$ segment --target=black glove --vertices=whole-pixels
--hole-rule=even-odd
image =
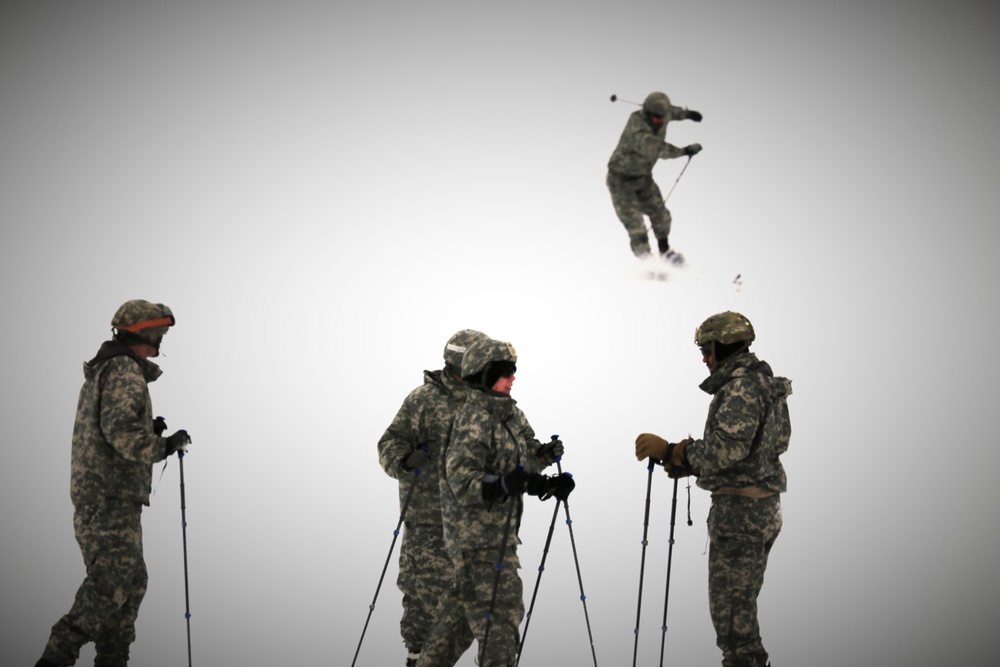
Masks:
[[[164,433],[167,427],[165,420],[162,416],[157,416],[153,421],[153,430],[155,435],[160,436]]]
[[[191,439],[186,430],[180,429],[166,439],[166,443],[165,456],[168,457],[179,450],[187,451],[187,445],[191,443]]]
[[[565,500],[576,485],[570,473],[562,473],[558,475],[548,476],[537,474],[531,474],[526,485],[526,493],[538,497],[544,501],[554,496],[561,500]]]
[[[409,471],[416,469],[423,469],[428,461],[429,459],[429,453],[427,447],[422,447],[413,451],[405,460],[402,465],[403,465],[404,470]]]
[[[519,465],[514,469],[502,476],[492,481],[484,482],[482,486],[482,492],[484,500],[488,502],[504,499],[511,495],[522,493],[532,475]]]
[[[695,143],[684,147],[683,151],[683,155],[690,157],[696,155],[702,150],[702,145]]]
[[[536,452],[536,456],[544,465],[550,465],[560,460],[564,452],[564,447],[562,441],[555,436],[551,441],[540,446]]]
[[[697,122],[701,122],[703,118],[702,114],[700,112],[693,110],[688,110],[686,113],[686,119],[691,120]]]
[[[522,493],[525,489],[528,482],[531,478],[532,474],[528,472],[520,465],[500,478],[500,483],[505,495],[512,495]]]
[[[575,482],[570,473],[564,472],[549,479],[550,494],[558,499],[556,500],[566,501],[568,497],[575,487]]]

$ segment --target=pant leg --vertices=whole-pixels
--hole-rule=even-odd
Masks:
[[[629,236],[631,250],[635,256],[640,257],[649,254],[649,237],[640,196],[647,182],[651,183],[653,179],[637,178],[626,179],[609,173],[606,180],[616,214]]]
[[[475,637],[469,624],[462,604],[458,579],[453,569],[452,584],[446,592],[436,613],[434,623],[425,639],[416,667],[453,667],[471,646]]]
[[[478,642],[479,667],[513,667],[517,661],[517,650],[520,642],[519,627],[524,616],[523,585],[519,573],[520,564],[516,551],[510,549],[504,557],[502,569],[497,568],[495,555],[485,552],[471,553],[468,560],[462,564],[463,569],[460,590],[467,619]]]
[[[660,189],[656,183],[650,180],[648,184],[638,195],[640,211],[650,218],[650,225],[659,246],[664,247],[668,246],[668,238],[671,230],[672,218],[670,212],[666,207]]]
[[[757,599],[762,587],[769,553],[781,528],[780,496],[776,495],[762,499],[754,499],[731,495],[714,497],[709,520],[710,551],[709,556],[709,601],[711,614],[717,637],[717,644],[723,654],[722,667],[764,667],[768,662],[768,655],[762,644],[757,614]]]
[[[398,587],[403,594],[403,612],[400,623],[401,636],[409,652],[420,653],[434,623],[436,613],[442,598],[447,592],[454,578],[452,564],[445,551],[442,525],[429,524],[407,524],[404,531],[399,561]]]
[[[44,658],[57,664],[74,664],[83,645],[92,641],[99,642],[99,649],[121,656],[127,661],[129,645],[135,641],[135,621],[146,589],[147,575],[142,551],[141,504],[113,500],[105,501],[78,507],[74,515],[74,527],[77,541],[83,557],[87,574],[77,592],[71,610],[54,625],[43,654]]]

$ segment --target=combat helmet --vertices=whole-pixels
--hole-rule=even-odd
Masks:
[[[657,91],[649,94],[645,99],[642,107],[644,112],[648,115],[653,115],[662,117],[666,117],[669,113],[670,106],[670,99],[665,93]]]
[[[462,362],[464,356],[469,346],[475,342],[481,340],[488,340],[488,336],[481,332],[470,329],[464,329],[453,334],[446,344],[443,354],[446,370],[455,374],[461,376]]]
[[[755,333],[751,322],[743,315],[734,311],[727,311],[710,316],[695,331],[695,344],[699,346],[706,346],[713,342],[725,345],[742,342],[747,346],[755,340]]]
[[[517,354],[514,348],[510,343],[489,338],[485,338],[475,342],[469,346],[463,357],[461,367],[461,374],[466,383],[490,387],[497,379],[491,377],[498,369],[503,368],[512,372],[516,369]]]
[[[171,326],[175,325],[175,318],[170,308],[161,303],[154,303],[140,299],[133,299],[122,304],[115,313],[110,325],[116,330],[116,338],[126,344],[146,343],[158,348],[161,340]]]

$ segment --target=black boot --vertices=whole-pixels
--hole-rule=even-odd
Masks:
[[[44,658],[40,658],[35,664],[34,667],[61,667],[55,663],[51,662]]]

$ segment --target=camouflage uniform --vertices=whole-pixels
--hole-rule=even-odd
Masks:
[[[409,494],[400,554],[397,585],[403,594],[403,613],[400,623],[401,636],[411,655],[420,653],[434,620],[436,607],[452,581],[452,566],[445,549],[441,515],[440,480],[443,455],[457,410],[465,401],[469,390],[448,371],[424,371],[424,383],[409,394],[378,443],[379,462],[386,473],[399,481],[399,495],[401,512]],[[430,454],[427,465],[417,474],[404,468],[404,462],[413,451],[425,446]]]
[[[507,667],[515,664],[519,637],[518,629],[524,614],[523,589],[518,570],[520,565],[517,553],[518,534],[523,506],[520,493],[499,502],[487,502],[483,497],[483,482],[496,479],[522,463],[528,472],[539,472],[547,465],[535,456],[541,445],[523,413],[510,396],[484,391],[472,391],[456,422],[445,458],[445,475],[440,484],[446,549],[455,566],[455,579],[418,663],[418,667],[442,667],[454,665],[476,638],[483,647],[494,586],[498,575],[497,564],[504,535],[503,556],[485,654],[480,656],[480,667]]]
[[[96,664],[117,667],[127,664],[130,645],[135,639],[135,621],[146,589],[147,573],[143,557],[140,515],[144,504],[148,506],[153,464],[167,457],[166,439],[154,433],[152,407],[147,385],[161,375],[158,365],[133,353],[129,347],[117,341],[105,342],[93,360],[84,364],[85,381],[80,392],[72,440],[71,499],[75,507],[74,530],[86,566],[86,578],[78,590],[71,610],[54,625],[42,658],[56,665],[74,665],[82,645],[94,641],[97,653]]]
[[[636,256],[641,257],[650,253],[648,234],[643,215],[649,217],[654,235],[660,245],[660,252],[664,254],[671,227],[671,214],[665,205],[660,189],[653,179],[652,171],[659,159],[670,159],[687,155],[686,149],[666,142],[667,125],[671,121],[688,119],[690,112],[685,108],[670,105],[668,100],[663,107],[663,122],[658,126],[652,124],[644,108],[631,113],[609,162],[606,181],[616,213],[629,235],[631,249]]]
[[[786,491],[786,475],[778,457],[788,449],[791,430],[786,398],[792,393],[790,380],[774,376],[768,364],[747,351],[725,359],[699,387],[713,396],[705,427],[704,437],[687,444],[686,454],[689,465],[699,473],[697,485],[713,493],[708,525],[710,541],[709,570],[710,609],[725,667],[763,667],[768,664],[768,655],[762,644],[757,617],[757,598],[762,586],[769,553],[782,527],[780,494]]]

